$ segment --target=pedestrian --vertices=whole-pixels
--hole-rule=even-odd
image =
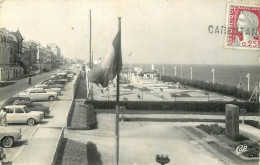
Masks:
[[[0,145],[0,165],[2,165],[3,160],[6,159],[6,155],[4,150]]]
[[[7,126],[7,121],[6,117],[7,113],[7,109],[5,108],[3,108],[0,113],[1,123],[2,126]]]
[[[31,81],[31,77],[30,75],[28,85],[32,85]]]

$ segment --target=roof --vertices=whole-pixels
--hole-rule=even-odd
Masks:
[[[21,34],[19,30],[19,29],[15,32],[9,32],[12,34],[18,39],[16,40],[24,40],[24,39]]]
[[[14,108],[19,107],[17,108],[22,107],[26,107],[26,105],[7,105],[9,106],[5,106],[5,108]]]
[[[13,33],[8,31],[8,30],[5,29],[7,28],[0,28],[0,32],[2,36],[3,35],[10,38],[11,40],[17,42],[17,38],[16,37]]]

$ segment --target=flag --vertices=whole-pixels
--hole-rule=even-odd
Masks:
[[[111,48],[112,49],[104,58],[101,62],[102,63],[97,64],[89,73],[89,81],[97,84],[101,84],[103,87],[107,87],[109,82],[109,81],[114,79],[117,73],[119,73],[122,69],[122,60],[121,51],[120,38],[121,33],[119,31],[113,41]]]

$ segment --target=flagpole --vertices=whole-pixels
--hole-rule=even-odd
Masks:
[[[115,155],[116,161],[115,159],[116,165],[120,164],[119,163],[119,97],[120,93],[119,88],[119,82],[120,76],[119,78],[120,74],[118,70],[117,73],[117,86],[116,103],[116,119],[115,128],[116,144],[116,149],[115,153],[116,157]],[[121,53],[121,17],[118,17],[118,22],[119,38],[119,50]],[[117,62],[117,68],[119,68],[119,62]],[[118,58],[121,56],[117,56]],[[119,60],[120,59],[116,60],[119,61]]]
[[[89,68],[91,71],[91,50],[92,52],[91,47],[91,32],[92,34],[91,27],[91,9],[89,9],[90,19],[90,35],[89,33],[90,37],[90,40],[89,45],[90,43],[89,48]],[[91,90],[90,76],[88,76],[88,93],[89,91],[88,96],[88,98],[90,101],[92,97],[91,96],[92,91]]]

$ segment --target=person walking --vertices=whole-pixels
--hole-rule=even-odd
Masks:
[[[0,113],[1,123],[2,126],[7,126],[7,121],[6,117],[7,113],[7,109],[5,108],[3,108]]]
[[[31,81],[31,77],[30,75],[28,85],[32,85]]]
[[[3,148],[0,146],[0,165],[2,165],[2,163],[4,160],[5,158],[6,160],[6,154]]]

